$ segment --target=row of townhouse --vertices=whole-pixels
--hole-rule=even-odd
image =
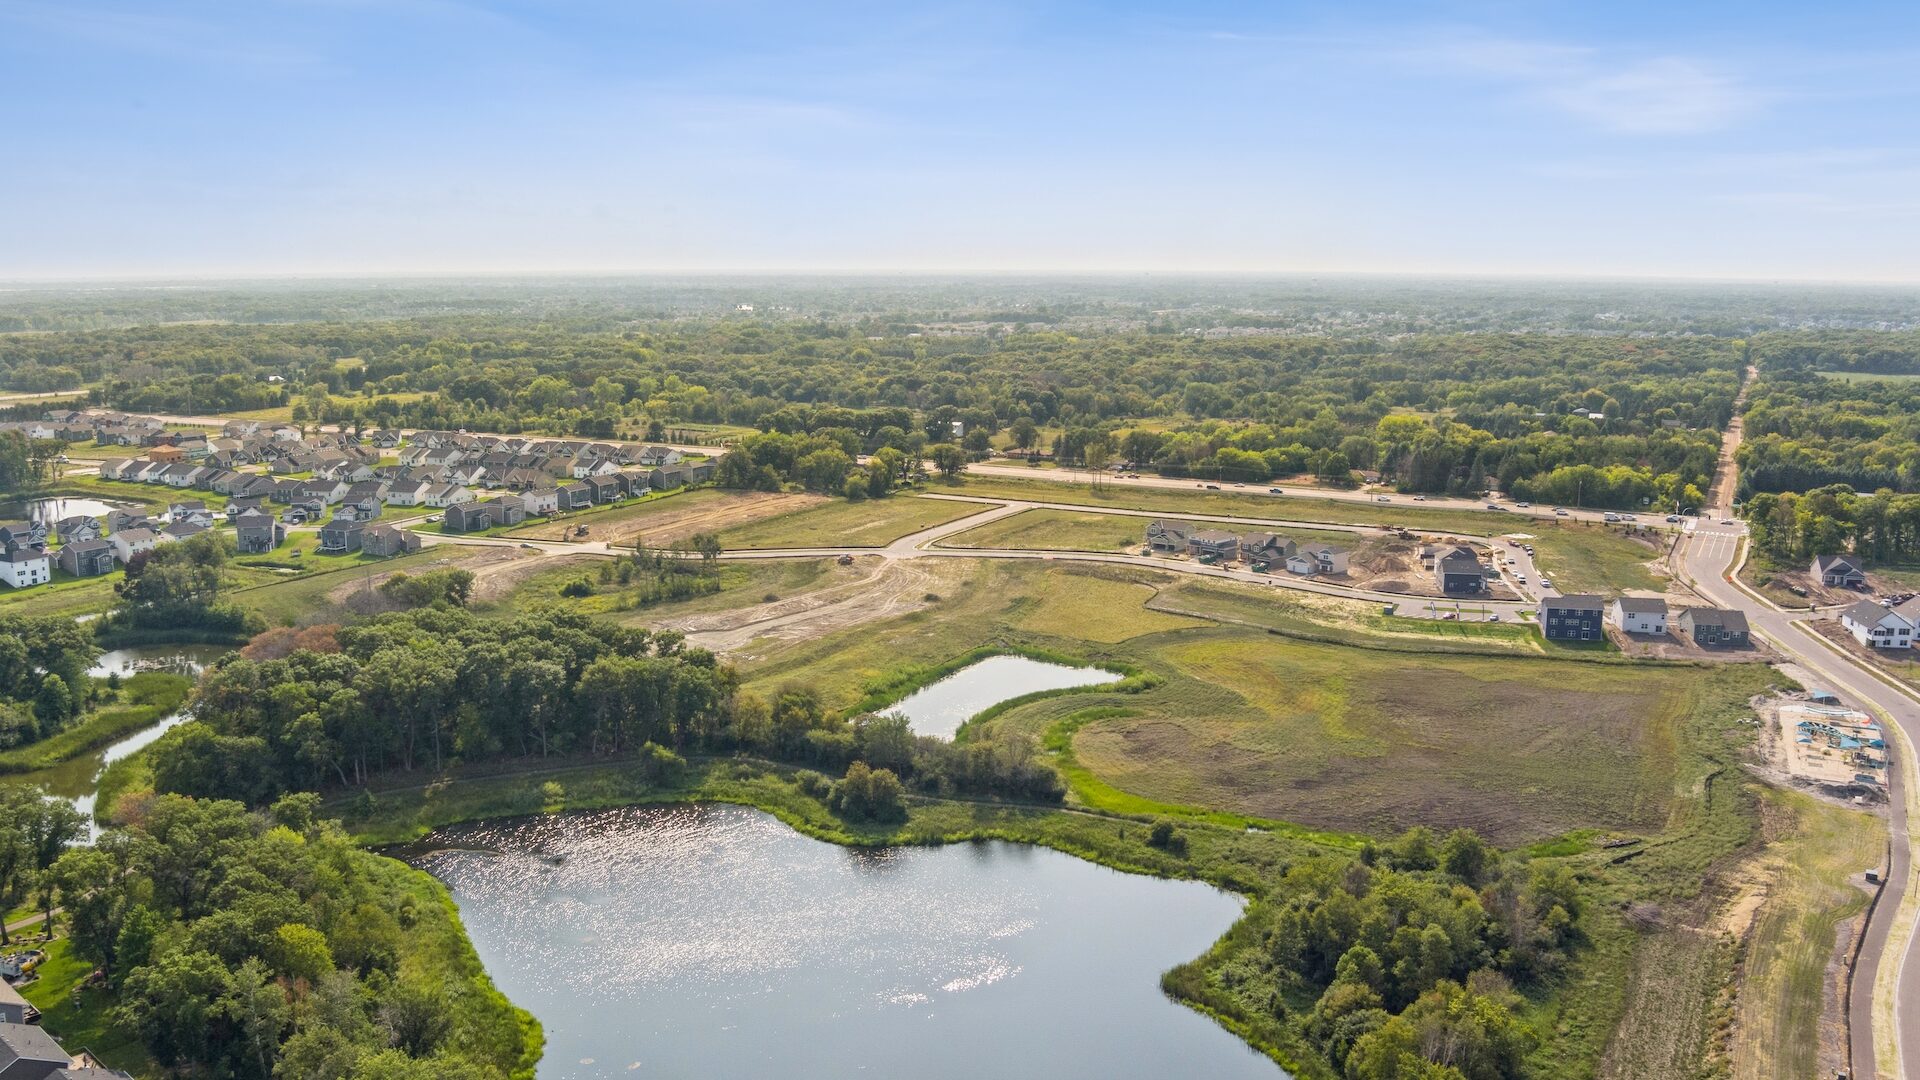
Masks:
[[[1743,613],[1738,610],[1687,606],[1674,615],[1664,599],[1653,597],[1620,596],[1609,601],[1595,594],[1570,594],[1542,599],[1537,606],[1538,623],[1545,638],[1557,641],[1603,641],[1607,622],[1627,634],[1645,637],[1668,637],[1674,629],[1698,646],[1745,647],[1751,643],[1749,626]]]

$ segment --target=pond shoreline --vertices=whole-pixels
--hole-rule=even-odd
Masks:
[[[370,795],[371,805],[355,793],[337,793],[323,805],[328,816],[339,816],[354,842],[397,861],[408,846],[447,826],[518,819],[537,819],[571,811],[710,803],[734,805],[765,812],[802,836],[852,849],[921,848],[995,840],[1049,849],[1117,872],[1165,879],[1198,881],[1245,897],[1249,903],[1241,918],[1224,932],[1212,949],[1231,939],[1257,914],[1263,887],[1235,866],[1204,856],[1210,843],[1252,843],[1256,839],[1202,822],[1192,822],[1193,853],[1177,855],[1148,845],[1148,819],[1078,808],[909,795],[909,821],[898,826],[858,827],[832,816],[818,800],[802,795],[790,779],[800,768],[757,759],[691,758],[689,775],[670,785],[647,785],[625,762],[602,759],[476,776],[450,777]],[[1278,1028],[1235,1016],[1225,1004],[1193,991],[1176,975],[1206,960],[1213,949],[1164,973],[1161,990],[1182,1005],[1210,1018],[1298,1080],[1333,1080],[1317,1055]],[[1257,839],[1297,856],[1350,853],[1300,837],[1266,834]],[[547,782],[563,782],[566,792],[559,805],[543,805]]]
[[[746,888],[748,897],[736,901],[750,911],[775,896],[782,916],[800,920],[795,928],[761,926],[760,934],[745,934],[743,946],[755,965],[765,960],[752,946],[772,941],[804,951],[825,948],[837,972],[843,960],[858,974],[855,985],[874,991],[872,963],[890,971],[901,963],[919,973],[907,982],[935,995],[937,1006],[920,996],[921,1003],[896,1012],[899,1001],[846,1011],[837,1007],[822,1051],[831,1059],[870,1035],[918,1046],[923,1038],[955,1040],[956,1026],[971,1009],[1027,1017],[1022,1000],[1061,980],[1098,980],[1099,962],[1111,962],[1120,970],[1151,956],[1147,966],[1156,970],[1168,957],[1157,955],[1150,942],[1185,942],[1172,951],[1176,957],[1194,947],[1195,940],[1216,940],[1213,926],[1170,918],[1166,934],[1157,936],[1136,927],[1138,949],[1107,946],[1091,967],[1063,959],[1055,950],[1085,948],[1086,940],[1099,940],[1103,919],[1081,927],[1074,922],[1083,904],[1119,903],[1118,896],[1156,897],[1184,912],[1189,902],[1140,883],[1101,885],[1106,876],[1087,877],[1088,863],[1102,865],[1060,845],[1033,843],[1032,839],[995,836],[973,856],[942,854],[924,843],[900,850],[898,862],[881,848],[851,864],[813,852],[823,838],[793,825],[784,814],[734,799],[730,808],[711,799],[648,800],[655,805],[626,815],[614,807],[479,820],[435,829],[424,848],[384,850],[382,854],[407,856],[406,862],[441,879],[458,901],[469,938],[488,958],[495,977],[521,986],[509,992],[521,1007],[557,1017],[547,1023],[550,1051],[557,1037],[565,1048],[563,1059],[548,1062],[555,1072],[541,1074],[565,1079],[575,1074],[571,1059],[595,1047],[579,1044],[605,1038],[604,1030],[571,1017],[564,1024],[557,1019],[582,985],[596,986],[596,996],[580,1001],[584,1010],[607,1007],[599,992],[677,995],[689,992],[680,980],[690,979],[702,987],[742,976],[726,962],[710,968],[707,960],[682,957],[675,897],[686,903],[683,889],[717,888],[733,898],[735,889]],[[1274,1049],[1259,1044],[1250,1031],[1202,1003],[1171,993],[1165,974],[1156,987],[1151,972],[1141,977],[1131,971],[1108,988],[1112,1003],[1132,1004],[1104,1010],[1081,1026],[1097,1032],[1104,1024],[1111,1029],[1128,1008],[1143,1010],[1134,1022],[1152,1024],[1161,1000],[1196,1007],[1167,1014],[1154,1038],[1181,1045],[1198,1056],[1213,1055],[1226,1063],[1244,1057],[1245,1068],[1224,1067],[1224,1075],[1285,1076],[1273,1066],[1288,1067]],[[947,996],[932,989],[946,978],[914,964],[914,957],[946,956],[950,962],[979,960],[979,950],[1013,964],[1009,975],[1018,975],[1027,961],[1040,965],[1019,981],[982,999],[964,995],[965,986]],[[900,922],[889,920],[870,929],[884,942],[890,932],[906,935],[899,944],[879,949],[880,960],[851,960],[834,946],[821,946],[814,933],[831,937],[853,933],[868,943],[866,931],[850,929],[838,917],[876,903],[884,910],[903,912]],[[689,1001],[678,1028],[671,1021],[646,1037],[666,1040],[653,1045],[652,1054],[687,1053],[687,1042],[708,1023],[742,1023],[734,1005],[717,1006],[711,1001]],[[1041,923],[1008,937],[983,932],[1002,916],[977,923],[982,897],[991,897],[990,909],[1036,904],[1031,910]],[[849,990],[838,977],[809,963],[794,967],[776,962],[770,971],[744,976],[758,991],[760,978],[805,984],[823,983],[837,994]],[[666,974],[657,974],[649,964],[601,957],[587,941],[646,952],[646,941],[675,943]],[[741,879],[740,872],[762,865],[759,855],[740,856],[731,830],[740,828],[792,856],[766,864],[778,882],[762,883],[757,868]],[[925,873],[949,886],[932,890],[943,901],[923,910],[916,903],[902,910],[898,890]],[[722,848],[707,854],[721,863],[693,854],[683,845],[713,823],[723,823]],[[1016,886],[1038,872],[1046,880],[1079,881],[1090,893],[1043,891],[1035,896]],[[562,975],[550,975],[524,964],[528,950],[561,958]],[[660,876],[669,892],[642,900],[631,893],[628,885]],[[1244,921],[1251,903],[1241,896],[1217,933],[1230,936]],[[572,919],[562,929],[543,922],[537,914],[553,902]],[[825,908],[836,915],[824,918],[820,888],[852,890]],[[1040,1001],[1071,1010],[1082,995],[1059,997],[1044,993]],[[772,1022],[793,1024],[792,1004],[774,1007]],[[962,933],[962,946],[940,935],[942,928],[972,926]],[[552,954],[525,937],[556,934]],[[592,971],[597,964],[618,972],[609,987]],[[980,1051],[981,1061],[965,1066],[991,1068],[991,1057],[1002,1049]],[[1048,857],[1036,862],[1020,853],[1035,847],[1048,849]],[[867,874],[846,871],[849,866],[887,867],[885,873]],[[804,1075],[822,1075],[819,1061],[798,1067]],[[609,859],[632,868],[613,874],[604,861]],[[830,887],[815,879],[820,871],[841,884]],[[1205,1031],[1215,1028],[1233,1037],[1230,1044]],[[509,865],[487,868],[495,857],[510,860]],[[1157,1068],[1146,1068],[1133,1075],[1163,1075]],[[615,1039],[623,1055],[636,1048]],[[699,904],[701,926],[711,911]],[[572,961],[564,958],[585,948],[590,951]],[[1195,1014],[1214,1022],[1195,1027]],[[1293,1069],[1293,1075],[1312,1077],[1318,1073]],[[765,1008],[748,999],[739,1008]],[[600,1044],[600,1059],[608,1060],[606,1044]],[[932,1029],[921,1028],[922,1020],[937,1021]],[[1147,874],[1155,879],[1190,875]],[[694,857],[698,870],[680,863]],[[1129,1075],[1124,1066],[1110,1075]],[[695,934],[715,931],[696,927]],[[726,949],[735,962],[741,957]]]

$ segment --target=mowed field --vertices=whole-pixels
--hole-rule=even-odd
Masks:
[[[1111,784],[1154,800],[1205,806],[1343,831],[1388,834],[1422,822],[1436,827],[1471,826],[1502,845],[1536,840],[1587,827],[1654,833],[1665,824],[1674,787],[1673,732],[1702,673],[1536,659],[1390,654],[1231,631],[1198,632],[1165,642],[1156,650],[1170,677],[1166,687],[1145,695],[1133,715],[1099,720],[1080,729],[1073,746],[1080,762]]]
[[[1051,509],[1033,509],[994,521],[944,539],[941,546],[951,547],[1110,552],[1130,551],[1142,547],[1149,518]],[[1296,540],[1333,543],[1348,549],[1360,538],[1358,534],[1332,530],[1287,529],[1277,531]],[[1210,521],[1188,522],[1196,529],[1215,528],[1242,534],[1258,530],[1256,526]]]
[[[882,547],[904,536],[947,522],[992,509],[981,504],[898,496],[855,503],[843,500],[821,501],[792,513],[782,514],[720,530],[719,537],[724,548],[731,550],[749,549],[824,547]]]

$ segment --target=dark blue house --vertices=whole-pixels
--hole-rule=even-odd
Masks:
[[[1591,641],[1604,640],[1604,602],[1599,596],[1588,594],[1576,594],[1545,599],[1540,602],[1538,616],[1542,631],[1548,640]]]

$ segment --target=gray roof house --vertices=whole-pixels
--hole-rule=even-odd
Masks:
[[[1145,534],[1146,545],[1152,551],[1162,553],[1180,553],[1187,550],[1191,529],[1188,524],[1178,521],[1155,520],[1148,523]]]
[[[397,528],[389,524],[372,524],[365,529],[362,540],[362,549],[365,553],[378,557],[384,557],[419,551],[421,546],[421,537],[412,531]]]
[[[68,1068],[73,1060],[52,1037],[39,1027],[13,1023],[0,1023],[0,1080],[45,1080],[58,1070]]]
[[[1489,570],[1472,549],[1463,545],[1453,545],[1436,550],[1434,560],[1435,582],[1443,593],[1481,594],[1489,590]]]
[[[1824,586],[1839,588],[1856,588],[1864,585],[1864,572],[1856,561],[1846,555],[1818,555],[1812,561],[1810,574]]]
[[[1682,610],[1675,621],[1681,631],[1699,646],[1743,646],[1750,643],[1750,629],[1743,612],[1737,610],[1709,608],[1687,608]]]
[[[366,525],[362,521],[335,517],[320,527],[319,551],[336,554],[360,551],[362,547]]]
[[[116,568],[116,556],[112,545],[103,540],[90,539],[66,543],[56,554],[54,562],[63,572],[76,577],[96,576],[110,572]]]

